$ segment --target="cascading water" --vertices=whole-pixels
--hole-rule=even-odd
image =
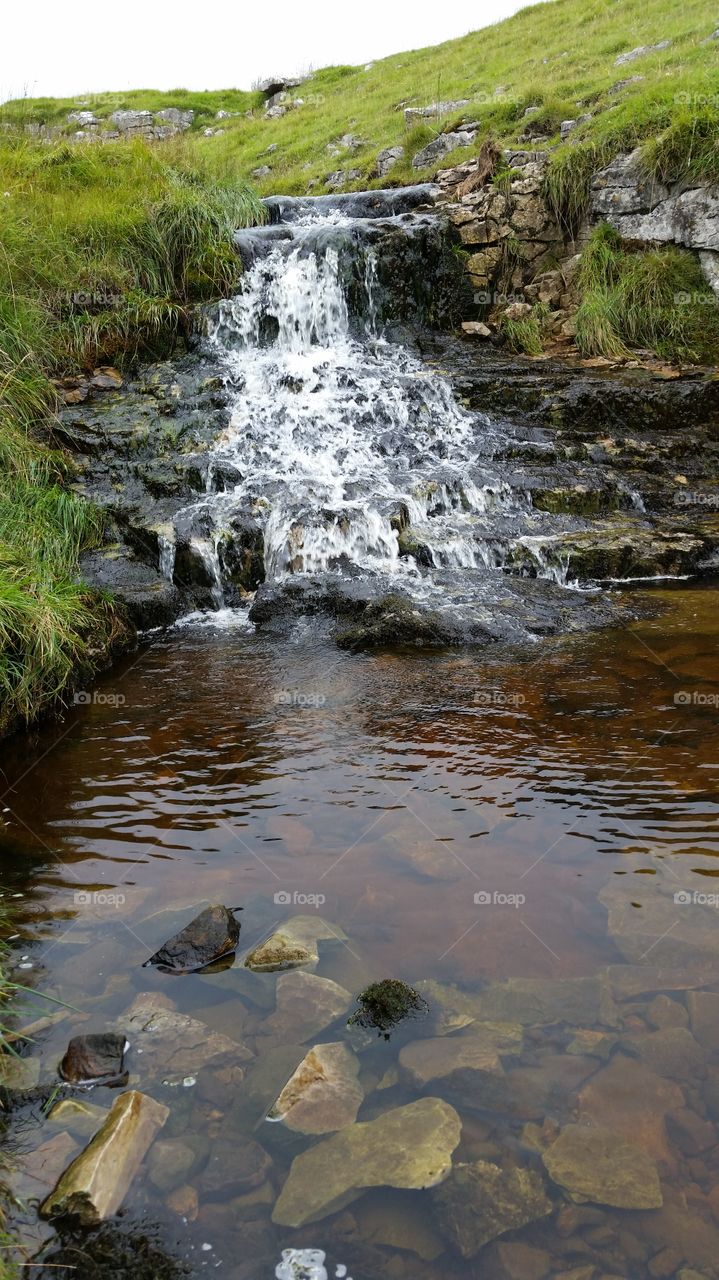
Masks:
[[[217,305],[208,322],[208,337],[223,361],[233,406],[230,423],[207,459],[207,493],[175,516],[176,526],[190,528],[189,547],[202,563],[215,609],[224,603],[223,583],[238,520],[250,520],[261,529],[265,580],[281,581],[292,575],[339,575],[375,579],[425,601],[448,592],[448,571],[479,571],[496,577],[520,548],[523,559],[517,571],[562,583],[567,569],[542,548],[528,494],[509,485],[491,461],[500,436],[487,417],[462,408],[447,382],[404,344],[383,333],[377,226],[403,237],[411,234],[411,215],[358,219],[320,202],[277,202],[272,215],[290,219],[237,236],[247,265],[240,294]]]

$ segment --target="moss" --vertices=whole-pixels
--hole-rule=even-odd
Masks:
[[[388,1038],[391,1031],[402,1021],[425,1016],[428,1010],[427,1002],[416,991],[401,980],[393,979],[386,979],[370,985],[356,998],[360,1008],[348,1019],[348,1025],[357,1025],[367,1029],[376,1029]]]

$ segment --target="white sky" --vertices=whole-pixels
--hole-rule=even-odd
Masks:
[[[70,0],[6,0],[0,34],[0,101],[19,96],[80,96],[94,92],[133,88],[188,89],[250,88],[253,82],[270,75],[289,74],[336,63],[359,64],[404,50],[438,43],[498,21],[521,8],[529,0],[453,0],[447,4],[429,0],[303,0],[191,0],[121,0],[116,4],[95,6]]]

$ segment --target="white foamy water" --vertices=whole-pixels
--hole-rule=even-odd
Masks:
[[[293,224],[291,239],[273,240],[245,272],[240,294],[217,305],[209,324],[209,336],[225,366],[232,407],[230,424],[209,455],[206,495],[175,518],[193,527],[189,539],[194,557],[201,562],[215,608],[225,605],[221,542],[232,535],[232,518],[250,517],[262,527],[266,579],[276,581],[293,574],[346,573],[387,576],[423,599],[433,594],[433,570],[477,569],[496,574],[511,558],[523,535],[533,533],[530,496],[510,486],[491,464],[498,433],[485,416],[464,410],[446,380],[401,343],[388,340],[378,329],[380,290],[374,249],[358,245],[352,288],[365,291],[360,319],[350,315],[347,259],[331,242],[338,217],[330,214]],[[538,546],[526,558],[526,571],[564,584],[567,568]],[[167,545],[161,557],[170,570],[175,561]]]

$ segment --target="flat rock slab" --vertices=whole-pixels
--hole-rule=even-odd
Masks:
[[[244,961],[245,967],[260,972],[271,972],[317,965],[319,960],[318,941],[324,940],[346,941],[346,935],[339,927],[331,925],[318,916],[298,916],[289,920],[249,952]]]
[[[478,996],[478,1015],[482,1020],[514,1022],[524,1025],[548,1025],[559,1022],[588,1027],[595,1023],[612,1026],[617,1022],[616,1011],[607,984],[599,977],[554,979],[512,978],[505,981],[492,983]]]
[[[348,1011],[352,1003],[352,996],[345,988],[331,980],[308,973],[301,969],[282,974],[276,981],[276,1007],[274,1013],[264,1021],[261,1029],[263,1033],[282,1036],[287,1042],[300,1042],[314,1037]]]
[[[143,1073],[166,1076],[194,1073],[210,1063],[226,1065],[248,1062],[253,1056],[245,1045],[217,1032],[211,1032],[205,1023],[171,1009],[162,1007],[153,993],[146,993],[138,996],[122,1018]]]
[[[656,1165],[645,1152],[621,1139],[611,1130],[580,1125],[567,1125],[541,1158],[552,1179],[578,1203],[589,1201],[622,1209],[655,1209],[661,1207],[663,1200]]]
[[[627,961],[638,964],[645,960],[651,965],[685,970],[695,965],[705,969],[707,965],[713,966],[714,981],[719,974],[719,914],[716,908],[700,901],[694,902],[688,892],[676,891],[674,881],[671,889],[650,882],[654,877],[645,876],[639,894],[634,876],[630,886],[612,881],[600,892],[599,899],[608,911],[607,927],[610,937]]]
[[[449,1104],[438,1098],[425,1098],[388,1112],[369,1122],[352,1125],[295,1157],[271,1217],[280,1225],[296,1227],[323,1219],[358,1198],[366,1188],[376,1186],[421,1189],[434,1186],[446,1177],[451,1167],[451,1156],[460,1139],[461,1123],[458,1114]]]
[[[232,910],[218,903],[206,908],[186,926],[167,941],[145,963],[173,973],[182,974],[193,972],[233,953],[237,946],[240,934],[240,924],[235,919]]]
[[[665,1118],[668,1112],[684,1107],[684,1096],[678,1085],[672,1081],[663,1079],[641,1062],[617,1052],[612,1059],[585,1084],[579,1095],[579,1118],[587,1126],[607,1128],[628,1142],[638,1147],[654,1160],[672,1163],[673,1159],[666,1133]]]
[[[310,1050],[291,1076],[268,1114],[268,1121],[282,1121],[289,1129],[308,1134],[322,1134],[341,1129],[353,1123],[364,1098],[364,1092],[358,1080],[360,1062],[344,1042],[317,1044]]]
[[[480,1024],[475,1024],[472,1034],[414,1041],[403,1047],[399,1055],[400,1079],[415,1089],[422,1090],[432,1087],[443,1088],[469,1095],[464,1101],[471,1101],[472,1105],[490,1108],[506,1099],[506,1077],[500,1058],[500,1053],[517,1054],[521,1049],[523,1036],[521,1027],[508,1024],[482,1024],[486,1029],[486,1035],[481,1035],[476,1031]]]
[[[69,1133],[61,1132],[31,1151],[24,1154],[18,1158],[16,1174],[13,1178],[13,1192],[23,1199],[36,1199],[47,1194],[51,1191],[62,1171],[78,1152],[79,1145]]]
[[[456,1166],[447,1180],[432,1193],[438,1223],[442,1232],[465,1258],[473,1257],[485,1244],[510,1230],[516,1230],[549,1215],[555,1207],[546,1195],[543,1179],[537,1172],[523,1168],[504,1169],[490,1162],[480,1161],[476,1163]]]
[[[129,1074],[124,1068],[124,1055],[127,1042],[124,1033],[106,1032],[107,1033],[83,1035],[75,1037],[70,1041],[59,1068],[61,1077],[71,1083],[101,1083],[105,1085],[127,1085]]]
[[[41,1216],[49,1218],[65,1216],[76,1217],[84,1226],[91,1226],[110,1217],[117,1212],[150,1146],[169,1115],[169,1108],[140,1092],[130,1091],[116,1099],[104,1124],[89,1144],[62,1174],[54,1190],[41,1206]]]

